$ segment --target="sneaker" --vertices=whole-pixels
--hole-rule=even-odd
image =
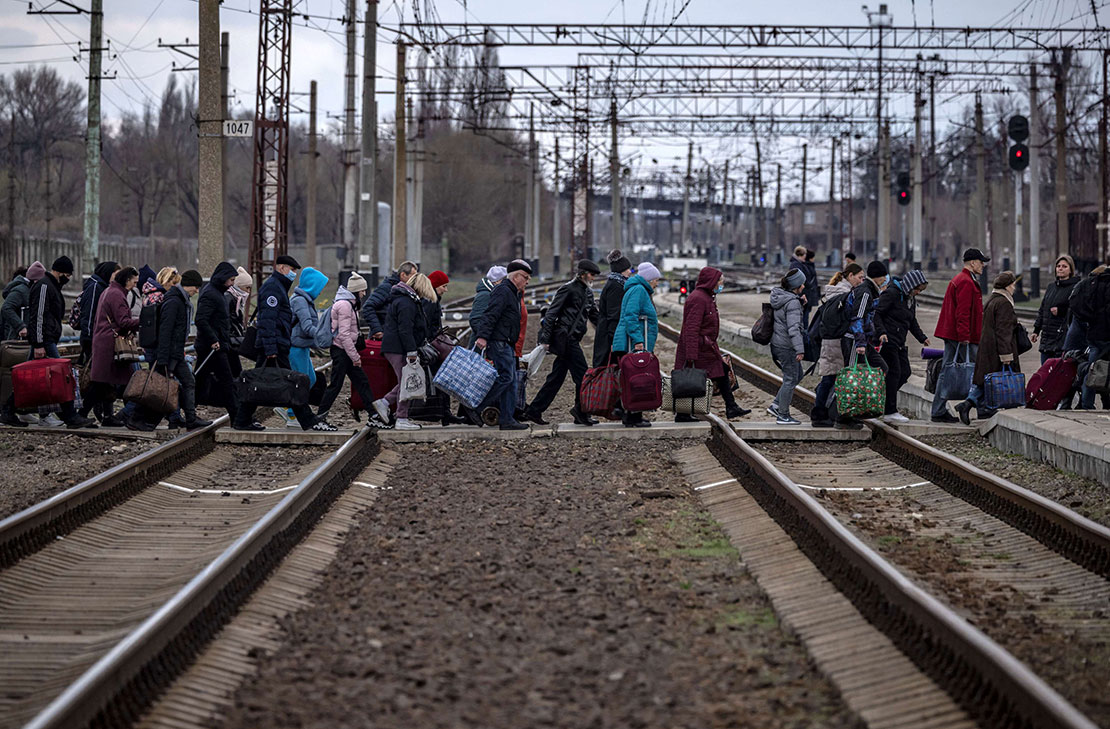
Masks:
[[[779,415],[777,408],[773,402],[771,405],[766,408],[766,412],[772,416],[777,418]]]
[[[379,429],[391,429],[394,427],[392,423],[388,422],[383,422],[377,414],[376,412],[368,416],[367,426]]]
[[[338,429],[325,420],[320,420],[312,426],[310,430],[317,432],[336,432]]]
[[[800,425],[801,422],[789,415],[778,415],[776,419],[776,424],[781,425]]]
[[[66,424],[56,413],[50,413],[40,418],[40,425],[45,427],[58,428],[62,427]]]
[[[514,422],[499,425],[500,430],[505,431],[526,430],[530,428],[526,423]]]
[[[937,416],[931,416],[931,422],[937,423],[952,424],[960,422],[959,419],[946,412],[944,414]]]
[[[0,417],[0,423],[14,427],[27,427],[28,424],[12,414],[5,414]]]
[[[421,424],[414,422],[407,418],[398,418],[394,426],[394,430],[410,431],[421,430],[422,428]]]
[[[274,407],[273,411],[282,421],[288,428],[291,423],[299,427],[299,425],[295,418],[290,417],[288,413],[288,409],[283,407]]]
[[[23,423],[27,425],[40,425],[40,417],[36,414],[17,414],[15,417],[19,419]]]
[[[390,423],[390,414],[388,401],[382,398],[372,402],[372,406],[380,421],[384,423]]]
[[[888,414],[883,417],[883,421],[889,423],[902,424],[910,422],[910,419],[900,413],[894,413]]]
[[[97,424],[95,420],[87,417],[83,417],[79,415],[75,415],[73,418],[65,422],[65,426],[69,429],[97,428]]]

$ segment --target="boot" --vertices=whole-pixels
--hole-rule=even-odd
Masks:
[[[186,416],[185,425],[186,429],[190,431],[206,427],[212,424],[212,420],[206,420],[198,418],[194,412],[191,417]]]
[[[579,410],[578,407],[574,407],[569,411],[572,415],[573,421],[576,425],[591,426],[597,423]],[[539,422],[538,420],[533,422]]]
[[[752,411],[748,409],[741,407],[737,404],[734,403],[726,407],[726,419],[731,420],[749,415]]]
[[[969,415],[972,404],[969,400],[965,400],[955,405],[955,410],[956,410],[960,420],[965,425],[970,425],[970,415]]]

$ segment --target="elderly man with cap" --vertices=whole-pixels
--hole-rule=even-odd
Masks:
[[[73,262],[64,255],[54,261],[49,272],[44,273],[30,288],[28,309],[26,314],[27,336],[32,349],[29,359],[37,359],[46,357],[59,358],[58,343],[62,335],[63,318],[66,312],[65,302],[61,290],[69,281],[74,271]],[[79,415],[75,410],[73,400],[61,404],[62,419],[69,429],[97,427],[95,421]],[[17,427],[26,427],[25,423],[14,415],[14,393],[4,404],[0,422]]]
[[[474,346],[477,336],[476,327],[487,307],[490,296],[494,288],[506,278],[508,272],[505,266],[495,265],[488,269],[486,276],[477,283],[475,290],[475,295],[471,310],[468,316],[468,320],[472,331],[469,346]]]
[[[289,297],[289,291],[301,267],[295,259],[287,255],[277,257],[270,277],[259,287],[257,303],[257,345],[260,351],[256,363],[256,368],[269,365],[292,370],[289,359],[293,326],[293,313]],[[303,430],[336,431],[335,427],[324,421],[318,422],[307,404],[292,408],[295,418]],[[264,427],[254,421],[255,406],[240,407],[233,427],[238,430],[259,430]]]
[[[1004,271],[997,276],[993,283],[993,290],[984,307],[982,317],[982,334],[977,353],[972,385],[966,399],[955,406],[960,419],[965,425],[970,424],[970,409],[975,406],[979,420],[991,417],[995,411],[986,407],[983,388],[986,375],[1002,371],[1004,367],[1009,367],[1015,372],[1021,372],[1017,338],[1017,319],[1014,305],[1013,294],[1020,277],[1009,271]]]
[[[520,333],[520,314],[524,291],[532,275],[532,269],[528,263],[520,259],[515,259],[508,265],[506,280],[491,291],[487,307],[475,329],[476,338],[475,343],[478,348],[487,350],[497,370],[497,379],[481,406],[482,408],[497,405],[499,409],[499,424],[501,430],[518,430],[527,429],[527,425],[516,421],[513,416],[516,405],[516,360],[514,348]],[[474,413],[469,415],[474,421]]]
[[[524,418],[541,425],[546,425],[543,414],[553,401],[569,372],[575,385],[575,404],[571,411],[575,424],[592,426],[597,422],[584,414],[580,410],[579,389],[582,379],[588,368],[580,343],[587,331],[589,322],[598,324],[598,310],[590,286],[601,269],[591,260],[580,260],[577,264],[577,276],[558,290],[543,320],[537,342],[556,356],[551,370],[542,387],[524,411]]]
[[[944,341],[943,362],[931,411],[931,421],[942,423],[954,423],[958,420],[948,412],[946,398],[941,396],[945,391],[944,381],[946,373],[959,357],[961,362],[965,357],[976,362],[983,321],[983,306],[981,289],[975,277],[983,274],[983,263],[990,261],[978,248],[968,248],[963,255],[963,269],[948,283],[934,335]]]

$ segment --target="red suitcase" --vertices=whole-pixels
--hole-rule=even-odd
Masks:
[[[396,386],[397,379],[392,367],[381,352],[382,341],[378,340],[368,340],[364,349],[360,351],[360,364],[368,379],[371,392],[375,398],[382,398]],[[356,410],[365,410],[369,404],[363,404],[356,390],[352,389],[350,399],[351,407]]]
[[[1026,387],[1026,407],[1038,410],[1054,410],[1062,399],[1070,393],[1078,371],[1078,362],[1074,359],[1063,357],[1048,359],[1028,381]]]
[[[15,407],[20,409],[48,405],[54,405],[75,400],[75,382],[72,366],[68,359],[58,359],[38,359],[25,362],[12,367],[12,386],[15,398]]]
[[[627,353],[620,361],[621,402],[624,409],[630,412],[644,412],[658,409],[662,404],[662,377],[658,359],[652,353],[644,351]]]

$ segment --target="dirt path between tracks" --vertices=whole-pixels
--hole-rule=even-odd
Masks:
[[[351,536],[307,609],[286,619],[287,643],[263,659],[259,674],[240,690],[225,727],[750,727],[846,727],[859,725],[829,683],[814,670],[798,642],[780,629],[769,604],[718,527],[703,510],[680,472],[664,455],[690,441],[528,441],[410,445],[365,522]]]

